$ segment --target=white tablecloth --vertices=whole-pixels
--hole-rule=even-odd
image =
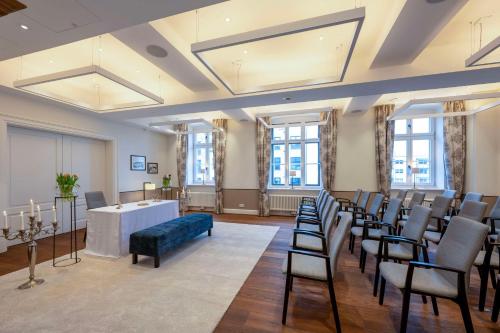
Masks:
[[[177,200],[164,200],[160,202],[155,202],[148,200],[148,206],[138,206],[137,203],[131,203],[123,204],[121,209],[117,209],[116,206],[111,206],[88,210],[87,235],[86,246],[85,253],[93,255],[115,257],[125,256],[129,254],[129,237],[131,233],[165,222],[173,219],[179,217],[179,206]]]

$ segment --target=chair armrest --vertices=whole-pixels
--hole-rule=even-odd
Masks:
[[[397,230],[396,229],[392,224],[386,223],[379,221],[365,221],[364,226],[364,228],[373,228],[377,226],[384,227],[384,226],[389,228],[393,230]]]
[[[328,260],[330,256],[316,252],[309,251],[303,250],[289,249],[288,252],[289,254],[293,253],[303,255],[315,257],[322,258]]]
[[[351,200],[346,198],[336,198],[336,201],[344,203],[351,203]]]
[[[366,213],[365,212],[365,217],[372,217],[373,221],[378,221],[378,216],[376,214]]]
[[[384,251],[383,256],[384,261],[388,261],[389,257],[388,248],[388,243],[398,242],[407,243],[413,245],[413,255],[415,260],[418,260],[418,256],[417,247],[420,245],[418,241],[413,239],[408,238],[401,236],[386,235],[382,235],[379,244],[378,253],[378,257],[381,258],[382,256],[382,247],[384,247]]]
[[[427,263],[418,261],[410,261],[409,266],[412,267],[418,267],[422,268],[431,269],[431,268],[436,269],[453,272],[461,274],[465,274],[466,272],[461,270],[449,267],[431,263]]]
[[[298,220],[296,224],[296,228],[298,229],[302,229],[300,228],[300,224],[306,224],[317,225],[321,226],[321,222],[317,221],[305,220]]]
[[[292,244],[294,249],[302,249],[307,250],[312,252],[316,252],[317,251],[309,250],[311,249],[306,249],[297,244],[297,235],[303,235],[311,237],[315,237],[320,239],[322,244],[322,250],[318,250],[317,252],[323,252],[322,253],[327,255],[326,237],[320,234],[304,230],[296,229],[294,230],[293,239],[293,244]]]
[[[412,208],[401,207],[401,211],[405,212],[409,212],[410,211],[411,213]]]
[[[293,230],[294,234],[300,234],[307,235],[324,239],[326,239],[324,235],[322,233],[315,231],[308,230],[297,228]]]

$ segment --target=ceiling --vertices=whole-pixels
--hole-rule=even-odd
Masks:
[[[0,18],[0,81],[0,85],[13,89],[13,81],[90,64],[102,65],[133,83],[163,98],[164,104],[115,110],[101,113],[104,117],[129,121],[143,125],[163,120],[226,117],[252,121],[258,113],[325,107],[337,108],[349,113],[383,103],[403,103],[418,96],[456,94],[464,90],[471,92],[499,89],[500,66],[492,65],[465,68],[465,59],[498,36],[500,29],[500,3],[496,0],[446,0],[439,2],[404,0],[308,0],[291,0],[173,1],[151,0],[146,4],[132,0],[24,0],[27,8]],[[348,31],[316,34],[312,32],[283,41],[255,46],[235,47],[213,55],[209,69],[191,52],[192,44],[273,27],[279,25],[353,9],[355,5],[365,8],[365,18],[344,78],[339,82],[235,96],[210,72],[214,68],[233,85],[261,85],[265,82],[294,81],[316,77],[336,70],[334,55],[341,36],[352,33]],[[235,81],[235,64],[243,60],[247,75],[242,75]],[[166,57],[157,57],[147,48],[153,44],[166,51]],[[291,71],[286,65],[294,55],[297,64]],[[250,68],[264,71],[269,75],[252,75]]]

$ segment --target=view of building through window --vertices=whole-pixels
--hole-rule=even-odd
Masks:
[[[435,138],[434,129],[434,121],[430,118],[420,118],[409,120],[395,120],[395,132],[393,156],[392,181],[392,185],[435,185],[434,156],[433,157]]]
[[[319,141],[319,129],[317,125],[312,126],[299,126],[278,128],[274,128],[272,132],[270,186],[320,186],[320,180]]]
[[[188,141],[189,153],[193,163],[188,165],[188,175],[189,183],[196,185],[214,184],[214,166],[212,142],[212,132],[204,132],[202,133],[194,133],[189,135]],[[189,165],[193,168],[190,170]]]

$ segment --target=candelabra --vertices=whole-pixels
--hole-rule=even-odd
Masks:
[[[43,226],[42,220],[36,221],[34,216],[29,216],[29,229],[21,229],[16,232],[11,233],[9,227],[3,228],[3,237],[7,240],[12,240],[19,239],[23,242],[27,243],[29,270],[29,280],[17,287],[20,289],[27,289],[32,288],[37,285],[42,284],[45,280],[35,278],[35,269],[37,257],[37,243],[35,239],[37,235],[41,233],[45,234],[54,233],[57,231],[58,225],[57,221],[52,222],[51,225]]]

